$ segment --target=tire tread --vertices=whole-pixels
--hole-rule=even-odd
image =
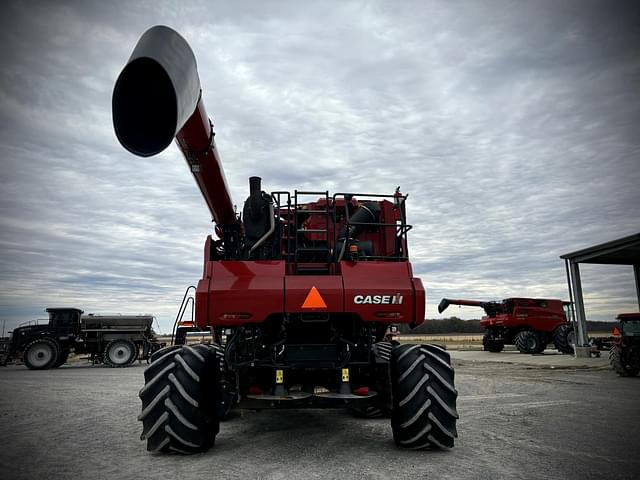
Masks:
[[[391,424],[395,443],[399,447],[418,450],[429,448],[452,448],[457,435],[456,422],[458,415],[456,408],[457,391],[454,384],[454,370],[451,366],[449,354],[439,346],[429,345],[410,345],[406,344],[395,347],[392,352],[390,365],[392,384],[393,410]]]
[[[44,370],[52,368],[55,368],[60,356],[60,347],[57,341],[51,338],[45,338],[36,339],[27,344],[24,350],[23,359],[24,362],[27,367],[32,370]],[[45,343],[50,346],[53,350],[53,355],[51,360],[46,364],[40,367],[34,366],[29,362],[27,356],[29,349],[39,343]]]
[[[189,454],[204,452],[213,446],[219,427],[217,403],[220,399],[219,385],[220,377],[219,361],[213,348],[203,345],[167,347],[157,352],[154,361],[145,371],[145,384],[140,391],[139,396],[142,402],[142,411],[138,418],[144,424],[141,439],[147,441],[147,449],[152,452],[170,452]]]
[[[571,326],[567,324],[563,324],[556,328],[553,334],[553,343],[557,350],[563,353],[568,354],[573,354],[574,350],[573,346],[569,342],[568,335],[574,331]]]

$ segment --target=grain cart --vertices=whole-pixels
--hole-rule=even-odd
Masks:
[[[263,191],[260,177],[249,178],[249,195],[239,216],[235,212],[214,139],[213,125],[206,114],[193,52],[183,37],[165,26],[155,26],[143,34],[115,84],[112,101],[115,133],[122,145],[133,154],[146,157],[162,152],[175,139],[215,221],[214,234],[205,239],[203,275],[196,288],[195,320],[199,328],[211,331],[215,345],[174,345],[155,353],[145,373],[145,384],[139,393],[142,403],[143,438],[149,451],[193,453],[209,450],[219,430],[219,407],[227,401],[241,407],[329,407],[371,404],[390,408],[393,436],[397,446],[415,449],[453,446],[456,429],[456,393],[449,353],[434,345],[393,345],[382,340],[391,324],[403,323],[414,326],[424,322],[425,292],[420,279],[413,276],[407,248],[406,196],[398,190],[388,195],[302,191]]]
[[[153,316],[112,316],[82,315],[83,311],[75,308],[48,308],[49,319],[48,323],[23,326],[13,329],[7,355],[5,361],[11,358],[21,358],[29,369],[39,370],[59,367],[65,363],[70,353],[89,354],[94,362],[103,362],[110,367],[125,367],[131,365],[138,357],[147,358],[155,351],[165,345],[157,342],[152,327]]]
[[[609,353],[609,360],[613,370],[621,376],[636,376],[640,371],[640,313],[626,313],[618,315],[617,320],[621,323],[619,327],[613,328],[614,342]]]
[[[571,303],[550,299],[510,298],[498,302],[494,301],[455,300],[443,298],[437,308],[440,314],[450,305],[476,306],[483,308],[486,314],[479,323],[486,330],[483,339],[483,347],[485,351],[496,352],[501,352],[506,344],[515,344],[520,353],[540,353],[544,351],[549,342],[553,342],[556,348],[563,353],[573,353],[574,335],[573,329],[567,321],[566,312]]]

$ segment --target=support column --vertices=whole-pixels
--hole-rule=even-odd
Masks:
[[[586,323],[586,316],[584,308],[583,294],[582,289],[579,267],[579,264],[571,260],[570,263],[570,269],[573,295],[574,299],[576,320],[577,320],[577,330],[576,347],[584,347],[588,345],[588,339]]]
[[[636,290],[639,310],[640,310],[640,265],[638,264],[634,264],[633,269],[634,267],[634,274]]]
[[[565,265],[567,280],[567,284],[569,296],[569,301],[570,303],[568,311],[566,313],[567,319],[570,323],[573,331],[574,344],[578,338],[577,333],[575,307],[572,285],[570,270],[569,265],[569,260],[565,258]]]

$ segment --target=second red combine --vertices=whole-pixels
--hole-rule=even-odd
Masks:
[[[337,406],[372,407],[391,412],[391,425],[396,445],[412,449],[451,447],[456,436],[456,392],[449,354],[436,345],[394,345],[383,338],[392,324],[402,323],[416,326],[424,321],[425,293],[421,280],[413,276],[407,245],[406,197],[398,190],[387,195],[347,192],[330,194],[326,191],[263,191],[260,177],[249,178],[249,195],[239,216],[235,212],[214,139],[213,126],[205,112],[194,55],[184,38],[167,27],[155,26],[140,38],[113,91],[113,118],[116,135],[123,146],[134,154],[147,157],[163,151],[175,138],[215,221],[214,234],[205,239],[203,274],[197,285],[195,319],[199,328],[213,333],[214,345],[176,345],[157,352],[145,374],[145,384],[141,391],[143,432],[149,450],[194,453],[210,449],[218,432],[218,418],[233,405],[261,408],[274,407]]]
[[[567,320],[570,303],[555,299],[510,298],[499,301],[483,301],[451,299],[443,298],[437,308],[440,314],[450,305],[455,305],[481,307],[487,313],[480,321],[481,326],[486,330],[483,339],[483,347],[485,351],[496,352],[501,352],[506,344],[514,344],[521,353],[542,353],[551,341],[561,353],[573,353],[574,335],[573,329]]]

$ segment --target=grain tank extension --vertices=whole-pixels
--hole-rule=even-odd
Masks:
[[[157,352],[145,374],[145,385],[141,391],[143,432],[149,450],[194,453],[210,449],[219,429],[219,419],[233,407],[334,407],[371,408],[389,415],[396,445],[415,449],[453,446],[456,430],[456,393],[449,353],[434,345],[395,345],[383,339],[390,326],[401,323],[416,326],[424,321],[425,291],[419,278],[414,277],[408,255],[405,197],[399,190],[386,194],[316,191],[263,191],[260,177],[249,178],[249,195],[240,214],[235,212],[214,138],[213,125],[205,111],[194,54],[185,40],[169,27],[155,26],[143,34],[116,83],[113,94],[113,118],[116,135],[124,147],[133,154],[147,157],[161,152],[175,137],[215,222],[214,232],[205,239],[203,275],[196,290],[196,321],[199,329],[211,331],[215,345],[171,346]]]

